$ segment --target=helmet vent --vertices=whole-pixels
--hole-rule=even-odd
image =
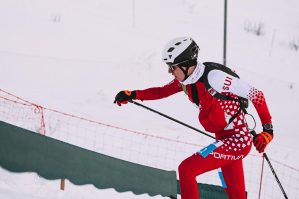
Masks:
[[[183,65],[189,66],[191,64],[191,60],[193,65],[196,61],[198,56],[198,53],[199,49],[195,41],[190,37],[177,37],[179,38],[175,38],[167,43],[162,52],[162,61],[168,64],[175,64],[183,62],[183,61],[188,61],[188,64],[187,62]]]
[[[171,52],[176,48],[172,47],[170,48],[169,48],[167,52]]]

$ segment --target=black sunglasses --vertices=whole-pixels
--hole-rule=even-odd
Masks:
[[[177,66],[181,65],[181,66],[185,65],[183,64],[190,61],[188,60],[187,60],[174,64],[167,64],[168,66],[168,71],[171,72],[175,70]]]

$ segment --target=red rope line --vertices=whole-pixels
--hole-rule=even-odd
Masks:
[[[19,97],[8,92],[1,89],[0,90],[1,92],[6,93],[6,94],[15,98],[21,101],[26,102],[26,103],[32,105],[36,105],[34,104],[33,103],[23,99]]]
[[[14,102],[14,103],[26,106],[32,106],[32,104],[27,104],[16,101],[5,97],[0,96],[0,98],[1,98],[8,101]]]
[[[34,113],[38,114],[41,113],[41,127],[40,132],[43,136],[44,135],[46,134],[45,125],[44,111],[44,107],[41,106],[30,102],[19,97],[3,90],[1,88],[0,91],[6,93],[6,94],[15,98],[18,100],[23,101],[23,103],[18,101],[7,98],[0,96],[0,98],[13,102],[19,104],[27,106],[35,106]]]

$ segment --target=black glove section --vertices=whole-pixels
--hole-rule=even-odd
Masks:
[[[136,99],[136,91],[123,90],[125,91],[120,91],[115,97],[114,103],[115,103],[120,106],[122,105],[120,104],[125,104],[130,100]]]

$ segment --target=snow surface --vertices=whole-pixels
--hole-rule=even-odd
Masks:
[[[0,7],[0,84],[3,89],[35,103],[58,110],[126,128],[144,131],[162,132],[166,129],[173,131],[173,135],[166,134],[187,141],[198,140],[204,145],[211,142],[211,140],[174,123],[170,122],[132,105],[118,107],[112,103],[117,92],[123,89],[139,89],[167,84],[172,78],[167,72],[167,68],[161,61],[161,51],[165,43],[174,37],[187,35],[193,37],[200,47],[199,61],[207,61],[222,62],[223,34],[223,1],[167,0],[89,0],[85,1],[49,0],[40,1],[34,0],[0,0]],[[275,131],[275,138],[267,149],[268,155],[273,159],[278,160],[294,168],[299,169],[297,137],[298,139],[297,126],[299,110],[297,103],[299,99],[298,82],[299,51],[292,48],[291,44],[299,44],[299,2],[295,0],[245,0],[245,1],[228,1],[228,38],[227,65],[236,70],[240,76],[264,92],[273,120]],[[110,190],[99,191],[90,185],[82,186],[67,185],[67,191],[62,192],[56,189],[60,181],[47,181],[40,178],[35,174],[20,174],[10,173],[1,169],[0,198],[92,198],[96,195],[101,198],[130,198],[134,196],[130,193],[120,195]],[[144,104],[202,129],[198,124],[196,110],[182,93],[162,100],[146,102]],[[262,27],[260,37],[253,33],[258,26]],[[259,120],[257,130],[261,130]],[[258,118],[251,106],[251,111]]]

